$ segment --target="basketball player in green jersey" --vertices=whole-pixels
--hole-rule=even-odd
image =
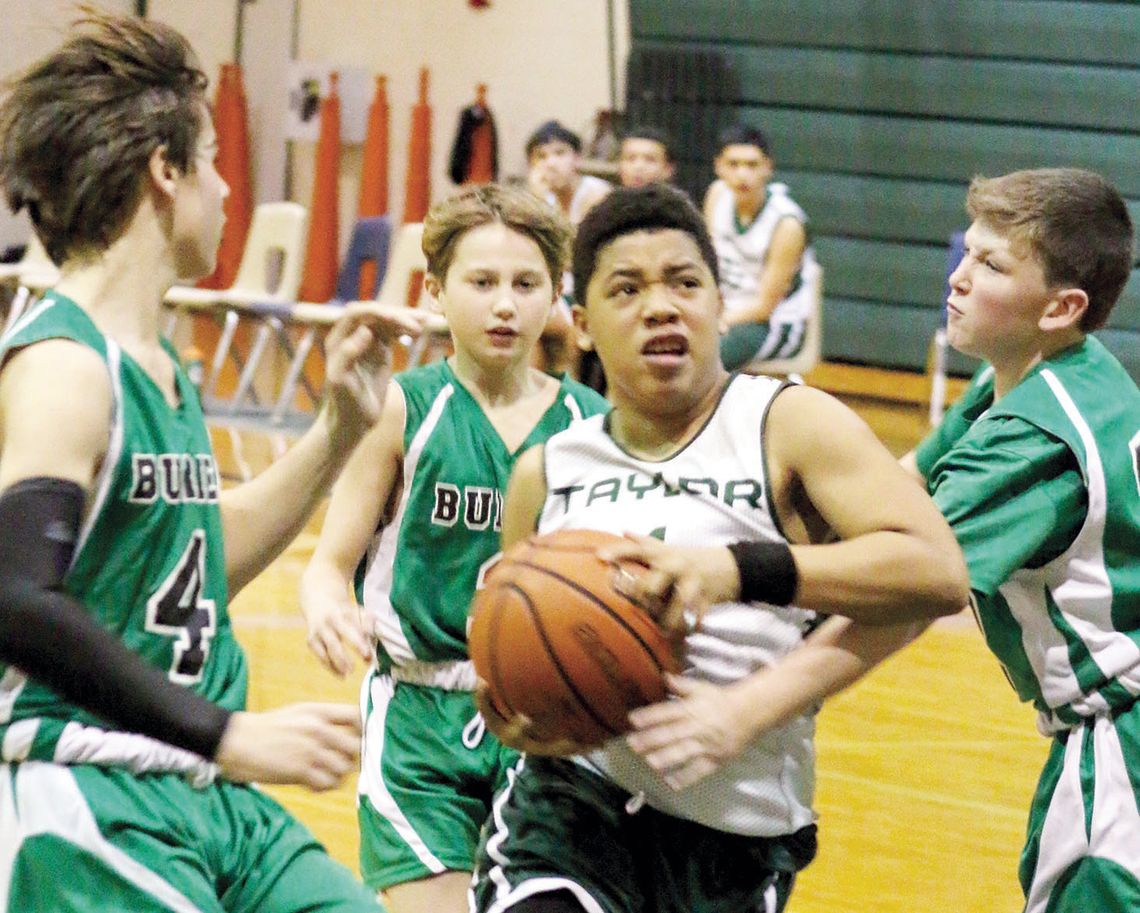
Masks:
[[[1052,748],[1033,801],[1020,872],[1028,912],[1140,909],[1140,792],[1140,529],[1140,390],[1091,332],[1104,325],[1131,273],[1134,232],[1120,193],[1099,175],[1075,169],[1042,169],[972,182],[965,205],[973,222],[965,235],[965,255],[949,279],[947,335],[952,346],[987,363],[938,428],[903,462],[922,478],[956,534],[968,564],[974,609],[986,638],[1019,695],[1038,709],[1038,729],[1052,738]]]
[[[359,439],[377,418],[388,375],[386,337],[418,329],[418,320],[354,313],[332,332],[329,343],[328,397],[312,429],[271,470],[249,484],[223,493],[195,391],[158,331],[163,294],[174,283],[212,271],[228,189],[213,167],[216,142],[198,62],[183,37],[157,22],[87,13],[61,47],[9,83],[0,110],[0,181],[14,209],[27,208],[38,234],[61,269],[61,282],[0,341],[0,657],[0,737],[0,907],[24,911],[376,911],[375,899],[278,805],[245,781],[292,782],[328,789],[354,764],[359,730],[357,708],[308,704],[263,714],[245,713],[246,667],[227,615],[226,602],[293,538]]]
[[[485,732],[472,698],[475,678],[466,649],[467,610],[482,571],[500,551],[501,499],[516,455],[579,419],[609,408],[600,395],[568,378],[555,379],[527,365],[556,299],[570,232],[562,216],[529,193],[489,185],[468,190],[436,205],[425,219],[426,288],[448,320],[456,352],[451,359],[397,375],[389,390],[382,419],[356,452],[335,488],[318,547],[302,581],[302,601],[314,653],[334,671],[344,674],[351,668],[347,648],[376,661],[362,685],[365,731],[359,791],[362,875],[396,913],[464,912],[479,832],[489,812],[491,797],[518,756]],[[356,599],[351,592],[354,572],[365,558]]]
[[[770,728],[768,704],[780,698],[756,686],[768,669],[808,643],[831,660],[819,675],[827,681],[849,680],[909,639],[913,622],[959,610],[967,597],[966,573],[951,532],[933,505],[851,410],[820,391],[770,378],[727,374],[719,357],[720,298],[716,254],[701,215],[683,193],[663,185],[613,191],[580,225],[573,250],[576,287],[585,291],[585,303],[574,310],[581,338],[596,348],[606,372],[613,412],[575,424],[519,458],[504,507],[504,547],[533,532],[582,527],[641,536],[616,549],[641,558],[652,570],[630,592],[675,627],[674,609],[706,604],[705,612],[680,634],[685,676],[669,677],[674,699],[634,711],[635,732],[585,756],[546,758],[572,747],[520,720],[505,721],[484,705],[489,726],[527,753],[496,805],[478,861],[475,910],[532,913],[711,913],[718,910],[783,911],[796,875],[815,854],[813,711],[802,707]],[[820,613],[840,612],[874,624],[851,635],[844,618],[818,626]]]

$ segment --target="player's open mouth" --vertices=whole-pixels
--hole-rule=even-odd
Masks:
[[[689,341],[681,334],[668,334],[651,338],[641,347],[641,354],[657,360],[663,360],[681,358],[689,353]]]

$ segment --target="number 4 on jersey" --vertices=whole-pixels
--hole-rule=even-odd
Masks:
[[[199,682],[209,649],[210,641],[216,630],[216,607],[213,600],[200,598],[204,576],[206,555],[205,534],[203,530],[194,530],[188,546],[173,570],[155,594],[148,600],[146,627],[148,631],[175,638],[169,678],[176,683],[187,685]]]

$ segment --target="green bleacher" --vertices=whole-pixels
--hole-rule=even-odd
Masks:
[[[807,213],[826,278],[824,356],[829,360],[921,371],[925,369],[929,341],[941,317],[948,236],[968,224],[963,208],[965,188],[973,174],[994,175],[1025,167],[1081,166],[1102,172],[1125,193],[1135,222],[1140,215],[1140,3],[1058,0],[634,0],[630,0],[632,42],[627,87],[628,117],[665,126],[677,138],[679,182],[699,199],[710,180],[716,132],[735,119],[762,127],[772,140],[778,175]],[[1098,335],[1140,379],[1140,272],[1135,272],[1108,327]],[[950,369],[961,375],[973,369],[968,359],[954,357]]]

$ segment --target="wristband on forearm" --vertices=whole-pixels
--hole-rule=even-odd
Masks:
[[[798,573],[790,547],[785,542],[769,541],[740,541],[727,546],[737,565],[740,581],[739,602],[763,602],[775,605],[788,605],[794,600],[798,584]]]

